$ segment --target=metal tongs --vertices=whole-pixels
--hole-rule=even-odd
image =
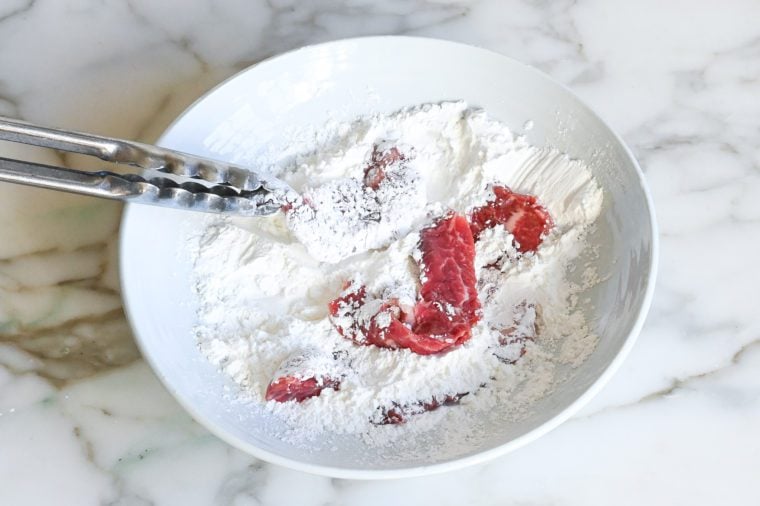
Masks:
[[[0,117],[0,140],[15,142],[67,152],[92,156],[108,162],[142,168],[147,174],[121,174],[107,171],[89,172],[0,157],[0,181],[22,184],[116,200],[206,212],[227,213],[249,216],[271,215],[298,198],[298,194],[284,182],[276,178],[235,165],[141,143],[44,127]]]

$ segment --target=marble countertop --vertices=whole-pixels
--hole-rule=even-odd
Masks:
[[[120,208],[114,203],[0,184],[0,504],[125,505],[457,505],[758,504],[760,500],[760,321],[756,310],[760,222],[760,3],[750,0],[676,2],[584,0],[542,2],[507,0],[328,1],[260,0],[230,2],[122,0],[4,0],[0,6],[0,114],[53,125],[149,141],[200,94],[233,73],[265,57],[312,42],[369,34],[413,34],[457,40],[489,48],[534,65],[571,87],[622,135],[640,160],[654,195],[661,229],[661,269],[652,310],[634,352],[603,392],[577,416],[537,442],[489,463],[449,474],[384,482],[345,481],[309,475],[260,462],[226,445],[201,428],[173,401],[140,358],[123,315],[115,267]],[[37,159],[73,163],[73,159],[35,152]],[[3,156],[21,154],[20,148],[0,145]]]

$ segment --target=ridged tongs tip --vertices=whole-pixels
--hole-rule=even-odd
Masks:
[[[6,118],[0,118],[0,139],[96,157],[107,162],[143,168],[146,174],[121,174],[107,171],[89,172],[0,157],[0,181],[24,184],[105,198],[206,212],[231,213],[248,216],[262,216],[272,214],[300,199],[297,192],[284,182],[267,174],[258,173],[240,166],[140,143],[38,126]]]

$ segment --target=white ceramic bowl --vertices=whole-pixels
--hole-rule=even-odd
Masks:
[[[391,112],[405,106],[448,100],[466,100],[519,132],[530,119],[534,127],[525,133],[534,145],[550,145],[588,163],[605,193],[605,205],[593,240],[601,246],[600,255],[594,261],[600,273],[609,273],[609,278],[586,293],[592,302],[584,309],[601,341],[591,356],[568,379],[535,405],[532,414],[518,422],[493,419],[486,440],[435,460],[413,452],[402,458],[387,458],[355,438],[337,438],[332,451],[314,451],[290,445],[268,434],[263,428],[269,421],[265,413],[229,399],[238,387],[210,364],[199,352],[194,339],[195,303],[189,280],[190,264],[182,253],[188,231],[203,219],[195,213],[132,205],[125,211],[121,232],[121,277],[126,310],[142,352],[166,387],[195,418],[223,440],[262,459],[309,472],[349,478],[385,478],[418,475],[458,468],[504,454],[550,431],[573,414],[598,391],[629,351],[642,325],[652,294],[656,270],[657,238],[652,204],[636,161],[620,139],[573,94],[534,69],[494,53],[469,46],[436,40],[401,37],[374,37],[333,42],[300,49],[253,66],[220,85],[191,106],[162,136],[160,144],[171,148],[216,158],[224,156],[205,140],[218,125],[234,116],[250,143],[241,152],[276,142],[290,126],[318,125],[328,116],[344,120],[372,112]]]

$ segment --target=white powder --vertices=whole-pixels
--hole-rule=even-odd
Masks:
[[[357,253],[384,247],[393,239],[407,234],[415,223],[425,214],[426,196],[418,174],[413,170],[389,172],[385,183],[375,190],[366,186],[360,178],[343,178],[325,183],[316,188],[309,189],[305,196],[310,205],[300,205],[288,214],[288,225],[295,238],[304,245],[311,256],[320,261],[335,263]]]
[[[567,280],[574,261],[588,246],[585,238],[601,210],[602,192],[585,166],[554,150],[534,148],[482,112],[458,102],[416,107],[392,115],[361,118],[350,124],[329,124],[319,129],[292,135],[287,152],[262,155],[262,162],[310,199],[315,206],[284,215],[246,220],[214,218],[190,240],[195,259],[194,280],[199,301],[197,336],[202,352],[241,386],[240,395],[262,404],[268,383],[284,368],[302,375],[326,375],[343,378],[339,390],[325,388],[320,395],[300,403],[270,401],[266,407],[282,420],[282,435],[295,441],[318,439],[322,433],[361,434],[373,444],[383,444],[413,430],[423,433],[447,416],[468,417],[474,430],[479,414],[494,406],[509,404],[515,418],[528,411],[533,402],[547,393],[558,378],[558,363],[580,364],[597,343],[576,303],[581,287]],[[465,344],[440,355],[422,356],[405,349],[393,350],[358,345],[339,335],[327,317],[327,304],[340,293],[347,279],[367,286],[368,292],[413,305],[420,279],[413,257],[419,237],[415,230],[448,208],[464,213],[494,197],[488,185],[501,183],[518,192],[536,195],[554,218],[555,226],[535,254],[519,255],[503,225],[484,231],[476,245],[476,265],[483,316]],[[404,163],[411,175],[382,196],[369,194],[360,182],[375,145],[394,145],[411,154]],[[444,395],[467,394],[458,406],[416,415],[406,425],[376,427],[370,423],[384,406],[409,405]],[[500,345],[499,337],[531,337],[538,328],[537,340],[523,344]],[[334,199],[338,187],[347,199]]]

